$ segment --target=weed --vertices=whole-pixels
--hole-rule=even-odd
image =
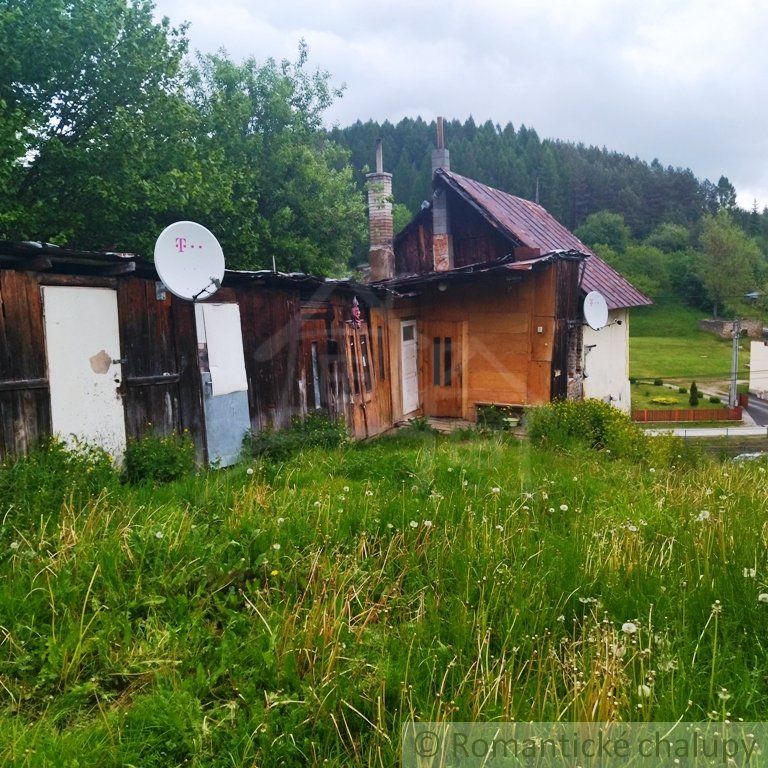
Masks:
[[[270,427],[264,429],[257,433],[252,433],[245,438],[244,445],[245,452],[257,457],[261,457],[273,460],[283,460],[301,451],[314,447],[330,449],[344,444],[349,438],[343,420],[330,417],[324,414],[307,414],[304,418],[297,416],[293,417],[290,429],[276,430]]]
[[[129,440],[125,451],[125,476],[130,483],[150,482],[169,482],[185,476],[194,471],[195,463],[195,446],[187,431],[180,435],[175,433],[165,436],[148,435],[138,440]]]

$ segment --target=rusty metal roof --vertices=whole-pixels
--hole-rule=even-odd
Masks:
[[[630,282],[598,256],[540,205],[498,190],[476,181],[444,169],[438,169],[435,175],[480,211],[489,223],[509,238],[529,248],[537,248],[543,253],[558,251],[576,251],[587,255],[581,285],[583,292],[597,290],[603,294],[610,309],[625,308],[648,305],[653,302],[633,286]]]

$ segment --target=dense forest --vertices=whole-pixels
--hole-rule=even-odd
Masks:
[[[736,207],[736,191],[726,176],[716,183],[699,179],[688,169],[662,165],[656,159],[649,164],[637,158],[598,147],[540,138],[534,129],[523,125],[516,129],[510,122],[503,127],[490,121],[477,125],[471,117],[464,122],[452,120],[446,122],[445,135],[453,171],[527,199],[538,199],[545,208],[570,229],[576,229],[591,213],[608,210],[621,214],[635,237],[644,238],[660,224],[667,222],[691,227],[707,213],[714,213],[724,208],[732,211],[745,230],[768,241],[768,209],[744,211]],[[412,214],[418,210],[430,187],[431,151],[434,145],[435,123],[406,117],[398,123],[361,122],[331,131],[331,139],[349,149],[358,182],[362,186],[365,171],[372,161],[375,140],[382,137],[386,170],[393,172],[393,194],[396,201],[406,206]]]

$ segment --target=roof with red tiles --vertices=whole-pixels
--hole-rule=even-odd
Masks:
[[[511,195],[445,169],[438,169],[435,175],[461,196],[480,210],[489,223],[507,236],[519,241],[523,245],[530,248],[538,248],[542,254],[557,251],[578,251],[587,255],[581,286],[584,293],[596,290],[603,294],[610,309],[626,308],[649,305],[653,302],[583,243],[539,204]]]

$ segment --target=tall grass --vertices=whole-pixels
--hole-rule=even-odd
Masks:
[[[760,720],[768,713],[768,606],[757,597],[768,590],[768,524],[766,463],[730,464],[691,459],[673,444],[658,444],[650,458],[624,459],[587,449],[540,448],[495,437],[463,440],[414,433],[369,444],[310,450],[282,461],[266,460],[154,487],[106,483],[68,493],[73,477],[62,479],[58,495],[36,497],[32,486],[0,506],[5,518],[0,534],[0,763],[18,765],[397,766],[400,724],[405,720],[661,720],[721,718]]]

